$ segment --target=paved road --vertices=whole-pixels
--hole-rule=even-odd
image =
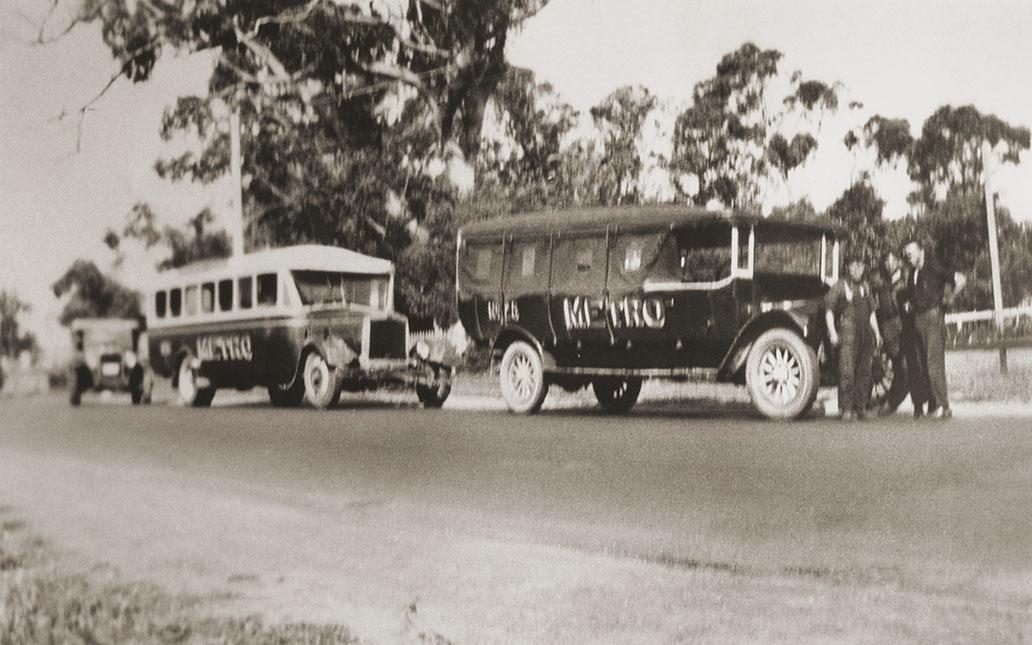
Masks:
[[[289,578],[303,561],[312,569],[293,583],[322,600],[279,602],[273,585],[238,592],[264,610],[297,617],[350,621],[375,640],[392,640],[399,629],[389,607],[410,595],[433,607],[433,629],[457,640],[530,640],[581,637],[685,638],[912,637],[1032,638],[1032,420],[1027,417],[963,417],[947,422],[915,422],[905,415],[849,425],[824,418],[781,424],[756,418],[744,407],[718,410],[689,405],[645,404],[623,418],[582,410],[555,410],[530,418],[492,411],[430,411],[365,402],[337,411],[275,410],[262,404],[201,410],[92,404],[71,410],[58,399],[0,400],[0,474],[0,503],[7,503],[67,547],[113,563],[135,575],[158,571],[163,581],[177,580],[172,562],[187,563],[220,582],[243,566],[232,554],[246,550],[259,560],[282,558],[280,567],[255,563],[249,579]],[[345,591],[340,580],[319,564],[355,573]],[[362,572],[376,571],[383,579],[362,592]],[[254,528],[271,512],[283,531]],[[86,525],[89,535],[61,530],[62,522]],[[146,550],[157,535],[168,535],[167,544]],[[621,615],[610,627],[600,617]],[[705,605],[694,621],[683,617]],[[347,549],[333,538],[347,534]]]

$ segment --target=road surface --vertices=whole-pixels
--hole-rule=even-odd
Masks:
[[[620,418],[581,409],[554,410],[529,418],[493,411],[420,409],[366,401],[336,411],[282,410],[256,404],[197,410],[161,405],[139,407],[91,402],[76,410],[54,398],[0,399],[0,502],[6,515],[26,521],[73,565],[104,565],[123,578],[156,582],[175,592],[212,594],[215,613],[263,612],[270,620],[338,621],[372,642],[398,642],[429,634],[456,642],[746,640],[1032,641],[1032,418],[959,414],[951,422],[915,422],[906,414],[849,425],[828,418],[781,424],[754,417],[747,407],[708,408],[689,404],[647,404]]]

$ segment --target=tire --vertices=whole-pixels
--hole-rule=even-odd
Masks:
[[[763,415],[772,419],[793,419],[801,417],[809,411],[816,397],[819,385],[819,370],[815,351],[795,332],[785,328],[773,328],[761,334],[753,343],[746,362],[746,382],[754,407]]]
[[[285,408],[294,407],[298,407],[304,399],[305,391],[304,381],[303,377],[296,378],[290,386],[285,388],[278,385],[272,385],[267,388],[270,400],[273,406]]]
[[[198,387],[196,370],[191,367],[192,356],[186,355],[180,360],[178,371],[177,387],[180,400],[184,405],[191,407],[206,407],[210,406],[216,391],[213,387],[202,388]]]
[[[335,406],[340,396],[341,384],[335,368],[329,365],[321,354],[313,350],[305,358],[303,373],[304,402],[317,409],[327,409]]]
[[[424,408],[441,408],[450,394],[452,386],[452,369],[444,366],[433,366],[432,371],[433,379],[430,384],[417,384],[415,389],[418,398]]]
[[[905,363],[901,364],[897,362],[900,357],[894,357],[884,352],[880,352],[872,367],[872,389],[870,397],[870,404],[885,414],[893,413],[909,394],[908,377]]]
[[[592,382],[592,387],[600,406],[605,412],[613,414],[625,413],[631,409],[637,401],[642,387],[642,379],[637,377],[631,377],[626,379],[612,378],[598,379]]]
[[[548,383],[545,378],[541,356],[537,350],[524,341],[515,341],[506,349],[501,363],[500,382],[502,396],[511,412],[522,414],[531,414],[539,411],[548,391]]]

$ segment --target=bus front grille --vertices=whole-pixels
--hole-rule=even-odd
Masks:
[[[388,319],[370,321],[370,331],[369,358],[373,359],[384,358],[390,358],[405,359],[407,354],[406,339],[406,326],[405,321]]]

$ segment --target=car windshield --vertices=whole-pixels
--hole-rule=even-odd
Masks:
[[[754,270],[759,273],[769,273],[815,276],[821,275],[821,233],[808,230],[765,227],[756,231]]]
[[[389,280],[388,276],[378,276],[322,271],[298,271],[291,272],[303,305],[333,305],[354,304],[368,306],[378,309],[385,309],[387,305]]]

